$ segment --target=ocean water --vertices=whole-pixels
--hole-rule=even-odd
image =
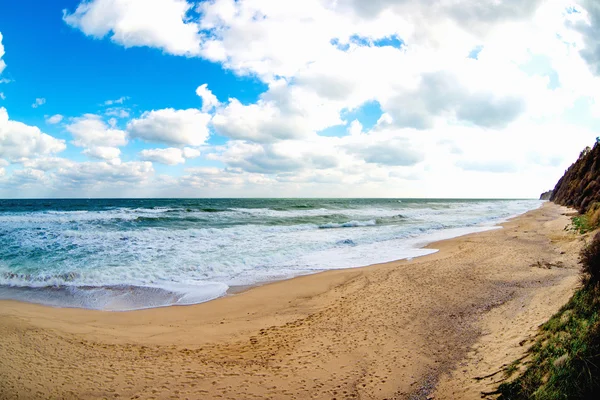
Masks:
[[[424,255],[436,251],[421,248],[426,244],[438,240],[493,228],[496,223],[540,206],[542,202],[534,200],[334,199],[67,199],[61,200],[0,200],[0,299],[16,299],[56,306],[111,310],[125,310],[204,302],[224,295],[231,286],[249,285],[331,269],[353,267]]]

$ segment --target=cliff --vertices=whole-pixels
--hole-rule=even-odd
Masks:
[[[551,197],[553,192],[554,191],[550,190],[545,192],[544,192],[541,194],[539,199],[542,200],[550,200]]]
[[[550,200],[558,204],[575,208],[581,213],[584,214],[596,208],[600,205],[600,143],[597,142],[592,149],[588,147],[581,152],[578,160],[569,167],[562,178],[557,183],[551,195]]]
[[[497,391],[483,394],[499,394],[498,400],[559,399],[600,399],[600,312],[600,230],[600,137],[593,148],[586,148],[580,155],[577,161],[569,167],[550,195],[550,200],[558,204],[576,208],[580,214],[571,218],[572,224],[564,228],[572,233],[582,233],[581,241],[586,243],[579,253],[579,262],[581,266],[581,284],[567,304],[547,322],[541,325],[535,339],[535,344],[527,351],[525,363],[520,364],[524,358],[518,359],[503,370],[508,378],[515,370],[519,370],[519,375],[502,383]]]

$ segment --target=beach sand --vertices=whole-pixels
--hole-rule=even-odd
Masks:
[[[542,207],[503,224],[503,228],[431,244],[441,251],[425,257],[353,269],[330,271],[268,284],[204,304],[124,312],[106,312],[76,309],[61,309],[10,301],[0,301],[0,398],[49,398],[232,399],[270,398],[275,399],[390,399],[394,398],[479,399],[482,391],[493,390],[502,373],[480,381],[473,378],[493,373],[524,354],[537,327],[564,304],[578,285],[577,253],[584,241],[577,235],[563,230],[569,224],[568,209],[546,202]]]

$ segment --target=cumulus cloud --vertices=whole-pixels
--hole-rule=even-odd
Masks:
[[[39,185],[48,184],[49,180],[44,171],[32,168],[24,168],[13,172],[8,179],[9,180],[2,183],[11,187],[17,187],[21,189],[26,189],[32,187],[38,187]]]
[[[586,21],[579,21],[575,25],[576,29],[584,36],[584,47],[581,51],[581,55],[588,63],[593,73],[600,76],[600,5],[597,1],[591,0],[583,0],[582,4],[587,15]]]
[[[232,99],[229,103],[214,116],[212,120],[212,125],[219,134],[234,139],[245,139],[260,142],[267,142],[275,140],[299,138],[310,133],[310,128],[307,124],[307,120],[297,116],[286,116],[275,103],[261,101],[257,104],[244,105],[236,99]]]
[[[424,11],[431,7],[436,7],[437,12],[460,23],[470,24],[491,23],[503,20],[521,19],[532,15],[541,1],[537,0],[524,2],[517,0],[505,0],[500,2],[492,0],[468,1],[460,1],[460,7],[456,7],[456,1],[432,0],[425,0],[417,3],[407,0],[378,0],[366,2],[361,0],[341,0],[335,3],[336,7],[353,11],[357,17],[370,19],[378,17],[382,12],[386,11],[398,14],[407,12]]]
[[[202,100],[202,112],[209,112],[220,104],[217,98],[208,87],[208,84],[203,84],[196,89],[196,93]]]
[[[0,157],[15,162],[24,159],[57,153],[63,151],[66,147],[64,142],[40,131],[37,127],[27,125],[17,121],[11,121],[5,108],[0,107]]]
[[[421,81],[416,90],[398,94],[382,104],[382,108],[392,117],[393,123],[399,126],[421,129],[433,128],[435,117],[454,118],[461,121],[492,128],[502,128],[514,120],[525,111],[525,101],[518,97],[499,97],[491,93],[478,92],[472,93],[458,83],[458,78],[446,72],[436,72],[422,75]]]
[[[126,132],[108,125],[100,116],[93,114],[85,114],[84,116],[72,119],[71,121],[65,128],[74,137],[72,143],[76,146],[85,148],[83,153],[90,157],[103,160],[111,160],[112,164],[120,162],[118,158],[120,154],[118,147],[123,146],[127,144],[127,139]]]
[[[57,178],[62,184],[79,186],[84,185],[95,185],[105,183],[139,183],[150,177],[154,172],[151,162],[133,162],[114,164],[106,162],[88,162],[76,163],[67,168],[60,168],[55,173]]]
[[[45,104],[46,103],[46,99],[44,98],[36,98],[34,102],[31,106],[33,108],[37,108]]]
[[[127,131],[132,138],[139,138],[146,141],[164,143],[169,145],[182,146],[186,145],[193,146],[199,146],[206,142],[209,136],[208,124],[211,118],[209,114],[203,113],[196,109],[177,110],[170,108],[150,111],[142,114],[140,118],[130,121],[127,126]]]
[[[125,131],[117,129],[112,129],[104,122],[100,116],[93,114],[85,114],[84,116],[75,118],[66,126],[66,130],[72,134],[73,138],[73,144],[79,147],[92,147],[96,146],[115,147],[124,146],[127,142]]]
[[[600,112],[600,73],[598,5],[592,0],[585,0],[573,9],[570,1],[466,0],[340,0],[336,1],[306,0],[287,1],[215,0],[197,3],[193,11],[191,1],[89,0],[64,15],[65,22],[93,37],[109,37],[121,46],[151,46],[170,54],[204,57],[239,75],[254,76],[269,86],[253,104],[233,98],[218,100],[205,84],[195,90],[202,101],[201,110],[150,110],[127,124],[128,136],[173,147],[147,150],[139,158],[179,165],[199,150],[185,147],[205,145],[209,129],[231,140],[219,147],[202,146],[204,157],[224,163],[225,169],[189,170],[178,184],[196,186],[268,184],[280,194],[294,186],[300,190],[284,192],[293,195],[349,195],[350,186],[360,196],[365,188],[374,195],[479,195],[536,195],[535,181],[543,191],[564,172],[565,163],[597,135],[591,130],[563,122],[577,120],[577,125],[593,127],[594,121],[587,113]],[[339,191],[325,194],[314,188],[320,184]],[[115,109],[110,116],[129,118]],[[564,132],[569,132],[570,140],[565,145]]]
[[[120,149],[113,147],[97,146],[93,146],[95,147],[88,148],[83,151],[83,155],[84,154],[92,158],[103,160],[114,160],[118,159],[121,153]]]
[[[46,118],[46,123],[51,124],[56,124],[60,123],[63,119],[64,117],[60,114],[56,114]]]
[[[258,173],[247,173],[241,170],[233,168],[224,169],[212,167],[198,167],[186,169],[186,174],[180,178],[180,182],[186,187],[207,188],[215,188],[219,189],[224,187],[233,186],[258,186],[271,185],[277,183],[274,179]]]
[[[256,142],[270,142],[287,139],[299,139],[331,126],[343,124],[339,114],[344,105],[328,101],[312,91],[299,86],[289,85],[286,81],[280,80],[271,84],[268,91],[262,94],[258,102],[254,104],[244,105],[236,99],[232,99],[224,106],[219,108],[212,119],[212,125],[219,134],[233,139],[248,140]]]
[[[414,149],[410,141],[405,138],[395,138],[391,140],[381,141],[373,141],[371,140],[359,142],[354,141],[345,146],[352,153],[356,155],[368,163],[371,163],[390,166],[412,166],[424,160],[425,156],[424,153]]]
[[[63,10],[63,20],[71,26],[79,29],[87,35],[97,38],[102,38],[109,35],[111,40],[126,47],[142,46],[155,47],[174,55],[199,55],[201,38],[198,24],[189,20],[188,13],[193,5],[183,0],[165,0],[149,2],[138,0],[94,0],[80,3],[74,12]]]
[[[181,149],[175,148],[167,148],[163,149],[148,149],[140,151],[140,158],[145,161],[151,161],[156,162],[167,165],[174,165],[181,164],[185,163],[185,158]]]
[[[307,169],[325,169],[332,168],[338,165],[338,158],[335,154],[335,150],[327,140],[322,140],[318,148],[314,143],[290,140],[271,144],[250,143],[243,141],[230,141],[216,153],[208,155],[208,159],[216,159],[225,163],[230,167],[252,173],[271,174],[295,172]]]
[[[45,156],[37,158],[26,160],[22,162],[23,167],[43,171],[48,171],[61,168],[68,168],[75,164],[74,162],[68,159],[59,157],[51,157]]]
[[[196,158],[200,156],[201,155],[201,151],[197,149],[187,147],[183,149],[183,156],[186,158]]]

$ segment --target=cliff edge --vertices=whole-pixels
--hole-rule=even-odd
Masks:
[[[549,191],[544,192],[541,194],[539,199],[542,200],[550,200],[551,196],[552,196],[553,190],[549,190]]]
[[[593,148],[588,147],[581,152],[578,160],[569,167],[562,178],[557,183],[549,199],[558,204],[575,208],[582,214],[589,212],[593,208],[597,208],[600,203],[600,143],[597,141]]]

